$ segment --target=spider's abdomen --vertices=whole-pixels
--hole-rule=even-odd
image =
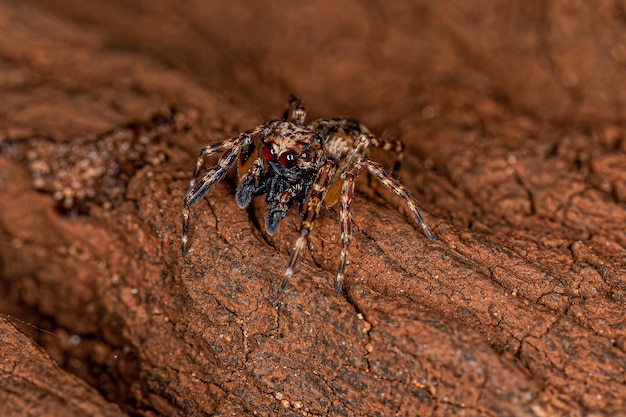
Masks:
[[[307,126],[323,138],[327,158],[332,160],[336,163],[344,159],[353,148],[354,144],[361,134],[366,134],[370,133],[369,129],[363,124],[355,119],[344,117],[339,117],[328,119],[316,119]]]

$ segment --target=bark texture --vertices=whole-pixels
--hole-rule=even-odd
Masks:
[[[60,369],[48,355],[28,337],[21,333],[5,318],[0,318],[0,343],[2,343],[2,353],[0,357],[0,398],[3,416],[30,416],[53,417],[57,416],[80,417],[84,416],[105,417],[121,417],[125,415],[117,405],[107,402],[94,388],[72,375]],[[9,319],[18,320],[9,315]],[[71,341],[79,341],[74,337]]]
[[[520,1],[306,2],[148,2],[56,0],[0,0],[0,313],[0,415],[179,415],[626,416],[626,124],[626,10],[621,2]],[[429,243],[406,217],[401,203],[363,175],[355,198],[354,236],[343,295],[333,290],[339,251],[338,210],[323,211],[297,271],[275,308],[276,290],[298,233],[299,217],[292,209],[274,237],[262,230],[265,205],[259,198],[249,210],[238,210],[234,200],[234,177],[222,182],[194,207],[189,257],[180,257],[181,203],[201,147],[280,116],[291,92],[302,95],[312,117],[346,115],[358,118],[379,134],[402,138],[408,148],[399,176],[421,204],[439,241]],[[375,151],[373,157],[392,166],[392,157]]]

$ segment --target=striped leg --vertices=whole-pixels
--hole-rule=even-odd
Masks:
[[[388,151],[393,151],[396,155],[396,160],[394,164],[393,169],[395,171],[399,169],[404,156],[404,144],[400,140],[394,139],[393,140],[382,137],[377,137],[373,135],[368,135],[370,145],[383,150]]]
[[[196,165],[187,193],[194,187],[197,178],[206,158],[207,158],[218,153],[222,153],[230,151],[240,140],[239,136],[238,138],[232,138],[218,143],[210,144],[206,146],[202,149],[200,154],[197,158]]]
[[[303,125],[306,117],[306,111],[300,99],[292,95],[289,101],[289,105],[283,116],[283,120],[295,123],[296,124]]]
[[[295,267],[306,244],[308,234],[313,230],[314,222],[321,207],[324,196],[328,188],[329,182],[332,177],[334,165],[332,161],[327,161],[320,170],[315,182],[311,188],[308,199],[305,203],[305,213],[301,225],[301,233],[294,246],[294,250],[292,254],[287,268],[280,285],[280,291],[283,291],[292,275]]]
[[[386,173],[382,165],[367,158],[362,158],[359,164],[365,165],[370,173],[378,179],[385,187],[394,194],[404,199],[415,220],[421,227],[426,237],[431,241],[435,241],[436,237],[430,229],[425,223],[420,213],[420,209],[418,204],[406,187],[396,180],[390,175]]]
[[[181,243],[182,241],[182,255],[186,256],[188,249],[187,247],[191,207],[200,199],[218,182],[222,180],[236,161],[241,149],[242,136],[235,139],[230,139],[219,144],[205,147],[198,159],[193,178],[190,182],[190,186],[184,196],[182,212],[183,218]],[[218,164],[209,169],[202,177],[197,184],[195,181],[202,166],[205,155],[208,156],[221,151],[227,152],[218,160]]]
[[[340,233],[341,244],[340,261],[335,288],[336,292],[340,293],[343,287],[344,273],[347,263],[348,249],[352,239],[352,214],[351,205],[355,184],[355,174],[351,172],[342,175],[343,185],[340,200],[341,204],[340,215],[341,224]]]

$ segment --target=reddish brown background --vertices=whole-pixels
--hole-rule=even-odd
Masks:
[[[626,45],[626,5],[619,1],[325,1],[160,1],[0,0],[0,397],[0,414],[7,416],[181,415],[580,416],[626,415]],[[265,205],[260,201],[249,211],[236,209],[232,180],[223,182],[195,207],[192,252],[186,261],[180,258],[180,205],[200,147],[281,115],[288,93],[300,94],[313,117],[346,114],[359,118],[378,133],[402,138],[408,147],[400,177],[420,201],[439,240],[431,244],[406,220],[400,203],[364,180],[355,201],[355,235],[344,296],[333,293],[338,254],[336,209],[324,210],[305,256],[276,310],[275,289],[297,235],[298,215],[291,213],[273,238],[261,229]],[[390,157],[376,153],[374,157],[389,164]]]

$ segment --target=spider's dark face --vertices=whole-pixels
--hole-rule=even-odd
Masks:
[[[276,121],[269,124],[261,141],[260,157],[278,174],[291,178],[306,176],[317,171],[323,162],[324,154],[322,139],[316,132],[308,128],[286,121]]]
[[[313,130],[287,121],[275,121],[269,123],[261,133],[260,139],[251,144],[249,149],[241,155],[240,166],[246,173],[255,161],[251,158],[256,155],[261,164],[256,175],[249,175],[241,177],[236,193],[236,199],[239,206],[243,208],[248,206],[252,197],[265,194],[269,210],[265,220],[266,232],[271,235],[275,234],[280,221],[284,218],[289,208],[296,202],[303,204],[319,169],[325,160],[322,138]]]

